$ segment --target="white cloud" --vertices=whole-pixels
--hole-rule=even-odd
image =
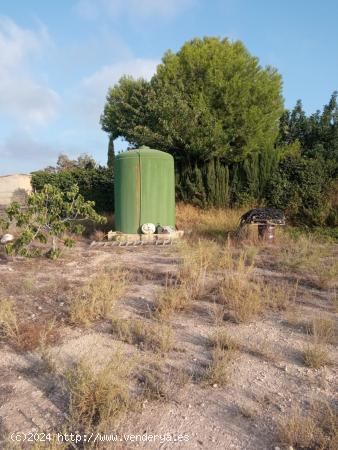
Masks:
[[[150,59],[132,58],[127,60],[118,62],[112,65],[104,66],[90,76],[83,79],[76,95],[75,101],[76,109],[85,119],[88,124],[96,125],[98,127],[99,119],[104,107],[105,100],[109,87],[114,85],[124,75],[130,75],[136,78],[150,79],[155,72],[156,68],[160,61]]]
[[[147,19],[155,17],[165,18],[169,18],[173,17],[180,12],[184,10],[192,4],[194,0],[79,0],[75,7],[76,12],[84,19],[95,19],[100,16],[104,15],[114,19],[122,17],[126,17],[133,20]]]
[[[36,31],[25,29],[20,27],[8,18],[0,16],[0,76],[1,80],[0,89],[0,115],[6,118],[13,119],[21,125],[28,125],[44,124],[55,116],[59,102],[59,97],[57,93],[51,89],[35,80],[29,68],[29,64],[34,57],[40,56],[50,43],[49,37],[46,28],[40,26]]]

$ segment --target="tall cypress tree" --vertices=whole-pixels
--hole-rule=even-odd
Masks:
[[[108,146],[107,165],[109,169],[113,170],[115,157],[114,144],[114,140],[112,136],[110,134]]]

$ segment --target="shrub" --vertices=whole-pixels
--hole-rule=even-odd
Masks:
[[[68,235],[80,234],[85,230],[80,221],[89,220],[100,223],[105,223],[105,218],[97,214],[93,208],[93,202],[86,201],[79,193],[78,187],[74,185],[66,192],[52,185],[44,185],[43,189],[39,192],[34,193],[29,196],[25,207],[20,206],[18,203],[14,202],[6,208],[7,218],[0,221],[0,228],[7,229],[12,224],[18,228],[18,236],[15,241],[6,244],[5,249],[8,254],[18,254],[22,256],[36,256],[41,254],[43,248],[35,244],[39,243],[47,246],[47,250],[46,255],[53,259],[59,258],[61,251],[60,244],[71,248],[76,242]]]
[[[114,208],[114,179],[112,169],[99,166],[88,168],[73,168],[53,173],[45,170],[39,171],[33,173],[31,183],[33,188],[37,191],[41,191],[46,183],[59,188],[64,192],[69,190],[75,183],[79,188],[79,193],[83,196],[86,201],[95,201],[95,210],[100,213],[107,212],[113,212]]]
[[[309,225],[309,226],[322,225],[333,220],[332,218],[333,204],[328,195],[329,189],[331,186],[329,172],[326,162],[319,159],[309,159],[303,158],[299,155],[288,155],[282,159],[277,170],[271,178],[266,192],[267,202],[272,206],[286,211],[289,219],[295,223]]]

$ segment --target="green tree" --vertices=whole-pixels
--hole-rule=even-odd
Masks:
[[[322,111],[318,111],[307,117],[299,99],[292,111],[285,111],[280,120],[280,130],[278,140],[278,145],[287,146],[299,141],[301,154],[306,157],[313,158],[321,158],[332,161],[332,163],[338,165],[338,113],[337,92],[334,92],[331,97],[328,103],[324,106]]]
[[[115,153],[114,146],[114,140],[112,136],[110,136],[109,139],[108,147],[107,162],[107,166],[112,172],[114,168]]]
[[[262,68],[259,64],[258,59],[250,55],[242,43],[238,41],[233,43],[227,39],[205,38],[189,41],[175,54],[168,50],[150,82],[128,78],[122,78],[119,83],[109,90],[107,100],[101,120],[103,129],[115,137],[122,136],[134,145],[146,144],[166,151],[186,161],[196,162],[209,160],[216,156],[228,162],[243,160],[250,153],[257,152],[266,147],[272,148],[278,133],[278,120],[283,110],[280,75],[272,67]]]
[[[96,213],[93,207],[95,202],[85,201],[80,193],[77,186],[73,185],[70,190],[66,192],[54,186],[46,184],[40,192],[34,192],[28,198],[26,207],[23,208],[20,204],[14,202],[6,208],[6,219],[2,219],[0,225],[2,229],[8,229],[11,223],[19,230],[18,236],[14,242],[6,244],[6,250],[8,254],[18,254],[24,256],[36,256],[41,254],[42,248],[36,245],[37,243],[44,244],[47,248],[46,254],[53,259],[59,258],[61,251],[60,244],[70,247],[74,245],[75,241],[69,236],[73,234],[80,234],[85,230],[81,222],[90,220],[100,223],[104,223],[106,219]]]

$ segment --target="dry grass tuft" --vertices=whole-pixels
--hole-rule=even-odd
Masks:
[[[280,311],[285,311],[290,308],[291,309],[295,307],[298,288],[298,280],[293,287],[289,283],[285,283],[274,285],[265,285],[263,289],[265,298],[265,302],[266,306],[272,309]]]
[[[237,350],[241,347],[240,346],[233,338],[229,336],[228,332],[224,329],[219,329],[209,338],[210,344],[211,346],[215,348],[219,348],[222,350],[232,351]]]
[[[66,381],[65,388],[69,398],[69,414],[71,425],[80,427],[85,430],[92,429],[101,429],[114,423],[114,421],[126,411],[129,403],[129,388],[128,383],[132,368],[129,357],[128,359],[118,351],[108,365],[99,371],[96,371],[83,360],[79,362],[65,374]]]
[[[14,303],[10,300],[5,299],[5,300],[0,301],[0,334],[6,341],[9,345],[13,346],[16,350],[23,351],[30,351],[38,348],[42,339],[43,339],[47,345],[56,344],[60,338],[60,334],[53,322],[48,324],[34,323],[19,323],[14,307]]]
[[[178,312],[187,309],[191,307],[191,300],[189,296],[188,291],[185,286],[176,283],[173,285],[166,285],[164,289],[159,290],[155,298],[152,313],[155,318],[162,320],[168,320],[174,312]]]
[[[337,285],[338,275],[338,263],[335,258],[326,258],[321,260],[318,264],[314,266],[313,271],[317,279],[317,283],[320,287],[324,289],[329,288],[335,284]]]
[[[234,248],[229,245],[223,247],[222,251],[217,260],[217,264],[219,268],[224,270],[230,273],[239,275],[247,280],[251,277],[255,267],[255,259],[256,253],[252,251],[252,247],[238,250]]]
[[[331,363],[328,352],[323,346],[317,343],[313,343],[308,345],[303,352],[303,360],[305,365],[309,367],[314,369],[318,369],[323,366],[327,365]]]
[[[118,268],[109,271],[102,271],[89,280],[85,286],[75,296],[72,300],[69,309],[69,318],[71,323],[86,326],[90,325],[93,321],[102,318],[111,318],[113,307],[116,302],[124,293],[126,286],[127,271]]]
[[[320,243],[313,237],[302,234],[297,237],[293,237],[285,231],[279,238],[280,249],[277,256],[279,264],[294,270],[310,270],[317,266],[320,262],[321,258],[329,253],[329,249],[328,245]]]
[[[210,339],[210,343],[213,347],[212,354],[212,359],[205,372],[203,378],[203,383],[210,385],[218,385],[222,386],[228,384],[230,377],[230,364],[234,357],[235,351],[240,347],[235,341],[231,339],[224,328],[223,330],[217,330],[214,335]]]
[[[19,350],[26,351],[30,351],[35,349],[39,347],[42,339],[43,341],[44,339],[45,345],[54,345],[58,343],[60,339],[60,334],[54,323],[50,324],[38,324],[33,323],[29,324],[20,324],[18,333],[14,346]]]
[[[182,242],[180,246],[180,251],[181,259],[178,271],[178,281],[185,289],[188,295],[191,300],[196,300],[203,297],[207,291],[207,280],[208,272],[211,272],[218,264],[220,252],[220,247],[212,241],[203,240],[199,240],[195,243],[191,243],[190,245],[186,242]]]
[[[18,338],[19,334],[19,325],[16,313],[14,309],[14,301],[7,299],[2,299],[0,302],[0,336],[3,336],[7,340],[16,342]]]
[[[219,290],[220,295],[219,300],[222,305],[226,306],[228,311],[227,316],[236,323],[241,323],[250,321],[263,310],[264,304],[264,298],[262,294],[262,288],[260,284],[251,281],[236,274],[224,278],[221,283]]]
[[[137,378],[141,389],[140,393],[142,397],[147,400],[169,400],[175,398],[175,394],[191,379],[185,370],[167,365],[164,364],[163,360],[150,360],[147,358],[141,360],[141,364],[137,371]]]
[[[312,406],[312,410],[306,415],[302,415],[298,410],[294,411],[291,416],[284,420],[279,425],[279,440],[284,445],[291,446],[296,449],[303,449],[314,450],[318,449],[325,450],[336,450],[338,446],[338,416],[337,412],[332,410],[327,404],[318,403]]]
[[[137,377],[141,387],[141,393],[142,397],[148,400],[159,400],[168,399],[169,394],[169,390],[168,381],[165,376],[163,372],[163,367],[157,363],[153,363],[140,368]]]
[[[328,288],[332,286],[337,282],[338,276],[338,264],[335,257],[332,254],[332,246],[328,243],[318,241],[316,237],[303,234],[296,237],[285,232],[280,235],[279,245],[280,249],[277,256],[277,260],[281,265],[298,272],[303,273],[308,276],[321,288]]]
[[[230,364],[234,356],[234,352],[230,350],[225,350],[219,347],[215,347],[212,352],[212,360],[205,372],[203,378],[203,382],[208,385],[213,385],[222,386],[228,384],[230,377]]]
[[[323,344],[335,344],[337,340],[337,330],[334,321],[328,316],[320,316],[313,319],[308,327],[308,331],[313,335],[315,342]]]
[[[172,332],[170,327],[163,324],[158,324],[148,323],[139,319],[125,319],[117,316],[112,319],[112,333],[116,338],[129,344],[136,345],[143,350],[151,350],[157,353],[166,353],[172,349]]]

